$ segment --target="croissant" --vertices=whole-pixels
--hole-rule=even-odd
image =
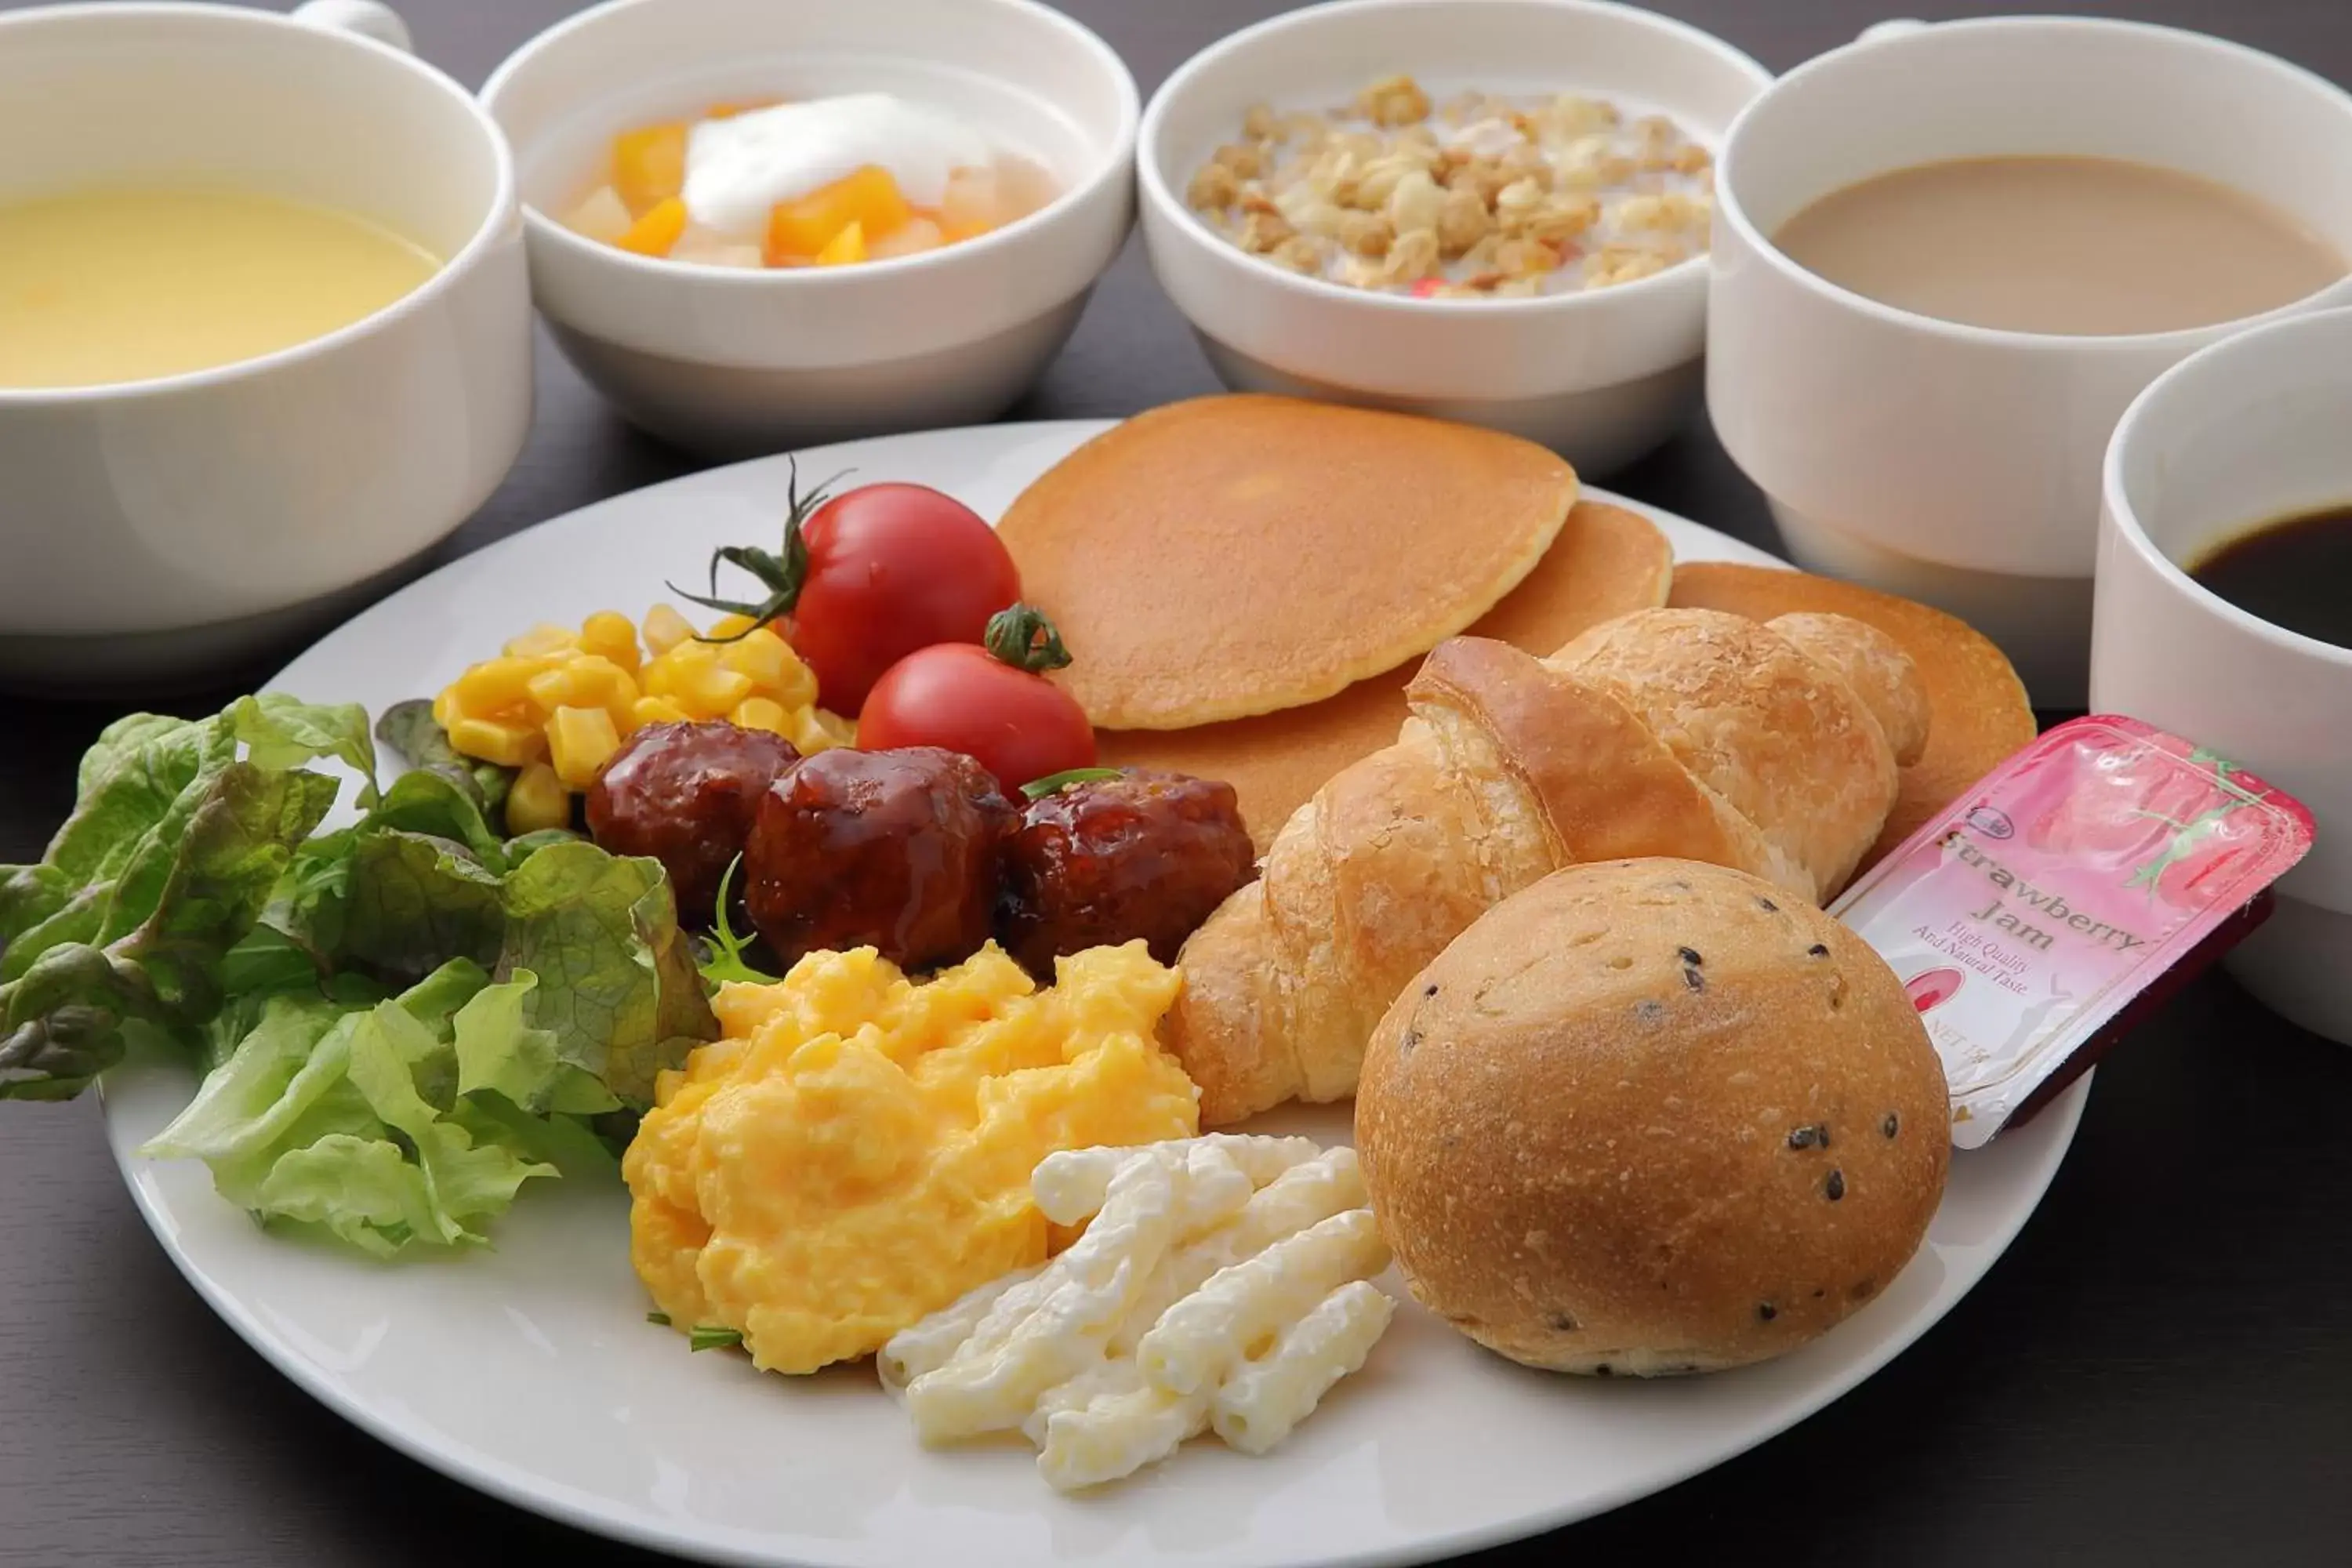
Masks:
[[[1564,864],[1652,855],[1702,860],[1748,871],[1811,903],[1825,902],[1867,851],[1897,795],[1897,769],[1923,747],[1929,715],[1910,658],[1882,632],[1839,615],[1788,615],[1762,623],[1715,610],[1640,610],[1594,627],[1546,659],[1487,638],[1455,637],[1434,647],[1407,689],[1410,715],[1396,743],[1340,771],[1284,825],[1258,879],[1234,894],[1186,942],[1180,958],[1185,985],[1163,1026],[1164,1041],[1200,1087],[1202,1126],[1227,1125],[1296,1097],[1322,1102],[1353,1093],[1365,1041],[1399,991],[1485,910]]]

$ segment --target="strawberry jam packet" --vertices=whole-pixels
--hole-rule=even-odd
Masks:
[[[2269,886],[2306,854],[2315,834],[2310,812],[2298,801],[2192,743],[2128,718],[2094,715],[2055,726],[1995,770],[1854,883],[1830,910],[1871,943],[1905,982],[1948,1074],[1955,1147],[1974,1148],[2028,1119],[2174,989],[2258,925],[2270,910]]]

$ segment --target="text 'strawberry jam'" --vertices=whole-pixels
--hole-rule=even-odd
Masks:
[[[1856,882],[1831,910],[1877,949],[1905,983],[1947,1070],[1955,1146],[1972,1149],[2029,1116],[2092,1064],[2139,1014],[2252,930],[2268,911],[2267,889],[2310,849],[2314,822],[2304,805],[2207,751],[2129,718],[2094,715],[2054,727],[2001,765]]]

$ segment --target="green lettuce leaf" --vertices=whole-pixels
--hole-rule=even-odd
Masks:
[[[670,889],[657,860],[615,857],[584,841],[542,847],[509,876],[505,889],[508,928],[496,974],[509,980],[526,970],[545,984],[533,997],[535,1022],[558,1036],[560,1055],[601,1080],[624,1105],[650,1105],[657,1071],[678,1065],[694,1044],[716,1037],[717,1027],[689,942],[679,928]]]
[[[262,694],[199,722],[139,715],[110,727],[84,760],[77,806],[38,865],[0,870],[0,1098],[65,1098],[146,1036],[178,1044],[205,1069],[194,1099],[142,1152],[205,1162],[222,1195],[270,1225],[316,1228],[373,1253],[475,1245],[528,1180],[570,1173],[612,1175],[614,1149],[652,1100],[656,1077],[717,1029],[658,862],[614,857],[566,832],[501,838],[486,816],[475,780],[414,771],[379,792],[365,712]],[[355,823],[320,835],[346,768],[362,773]]]
[[[457,1043],[461,1019],[488,986],[488,975],[470,961],[455,959],[397,997],[367,1003],[319,992],[274,995],[260,1010],[256,1025],[180,1115],[141,1151],[146,1157],[205,1159],[221,1193],[268,1222],[316,1226],[371,1252],[388,1256],[412,1244],[451,1246],[483,1241],[479,1222],[504,1211],[524,1180],[557,1173],[559,1160],[576,1164],[594,1140],[575,1121],[570,1138],[506,1105],[477,1106],[464,1089]]]
[[[359,709],[318,707],[277,696],[247,700],[206,721],[134,714],[110,726],[84,757],[76,807],[37,865],[0,869],[0,1098],[68,1098],[123,1055],[129,1033],[143,1027],[191,1045],[227,995],[228,956],[249,935],[296,854],[335,803],[337,781],[299,765],[327,755],[373,766],[373,749]]]
[[[316,759],[333,758],[350,767],[361,779],[359,803],[364,809],[376,801],[376,755],[365,710],[358,704],[309,705],[280,692],[244,697],[227,711],[236,738],[246,744],[247,758],[256,767],[273,772],[290,771]]]
[[[454,1023],[459,1094],[493,1090],[516,1108],[534,1115],[552,1111],[573,1115],[593,1115],[619,1109],[621,1101],[581,1057],[586,1055],[576,1035],[570,1037],[535,1025],[538,978],[530,970],[519,968],[507,982],[485,987],[456,1013]]]
[[[434,714],[431,700],[413,699],[388,706],[376,724],[375,736],[384,748],[403,757],[411,770],[441,776],[461,790],[486,817],[499,814],[518,770],[467,757],[457,751]]]

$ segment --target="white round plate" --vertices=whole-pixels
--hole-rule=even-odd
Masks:
[[[1367,1368],[1273,1455],[1248,1458],[1205,1440],[1101,1495],[1065,1499],[1041,1482],[1026,1445],[925,1452],[866,1365],[795,1381],[759,1373],[739,1355],[688,1352],[678,1335],[644,1321],[647,1303],[627,1261],[625,1194],[620,1187],[535,1183],[496,1229],[496,1251],[388,1264],[267,1236],[213,1192],[201,1164],[146,1163],[131,1152],[182,1108],[194,1088],[184,1066],[134,1062],[104,1084],[110,1140],[141,1209],[178,1267],[220,1315],[300,1387],[390,1445],[485,1492],[589,1530],[716,1562],[764,1564],[1114,1563],[1196,1568],[1423,1562],[1542,1531],[1648,1494],[1735,1455],[1818,1410],[1915,1341],[1979,1279],[2033,1210],[2073,1136],[2084,1092],[2080,1086],[2020,1133],[1958,1160],[1926,1247],[1887,1291],[1832,1334],[1780,1362],[1735,1373],[1650,1384],[1558,1378],[1507,1364],[1408,1304]],[[695,475],[599,503],[456,561],[363,613],[288,667],[274,686],[310,700],[383,704],[430,692],[531,622],[576,622],[601,607],[637,614],[698,575],[715,545],[773,539],[784,507],[785,463],[771,458]],[[1105,425],[1075,422],[955,430],[860,442],[802,454],[803,474],[928,482],[994,517],[1030,480]],[[1683,559],[1769,561],[1759,552],[1689,522],[1622,500],[1657,519]],[[1291,1114],[1286,1124],[1334,1141],[1348,1136],[1345,1106]]]

